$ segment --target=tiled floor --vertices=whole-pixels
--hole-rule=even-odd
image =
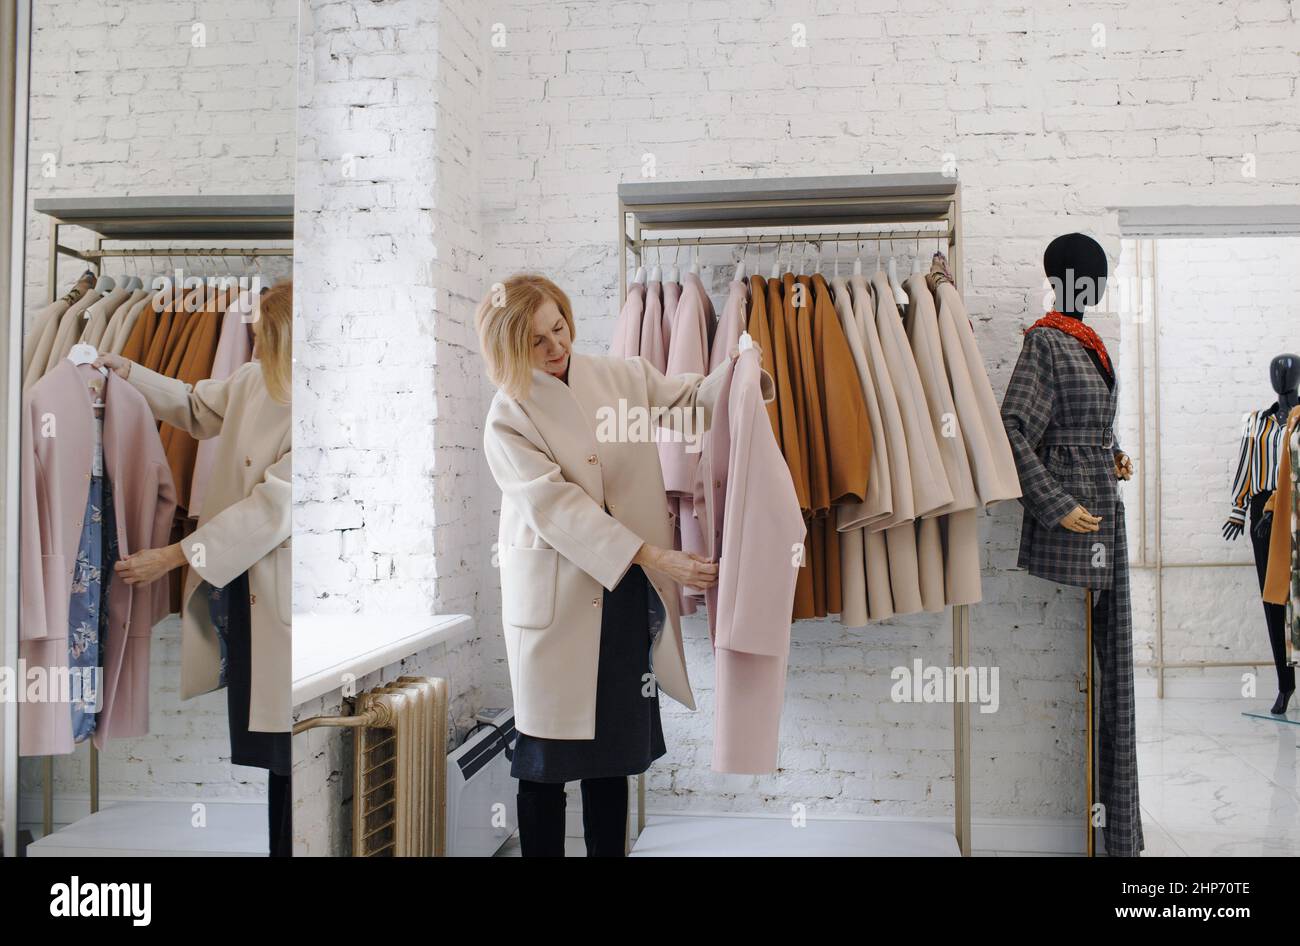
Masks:
[[[1147,856],[1300,856],[1300,724],[1242,716],[1243,711],[1267,711],[1272,694],[1265,699],[1239,700],[1209,699],[1138,699],[1137,709],[1140,792]],[[1288,716],[1300,720],[1300,711],[1293,705]]]
[[[1300,724],[1300,706],[1293,705],[1288,715],[1292,723],[1244,716],[1242,712],[1266,712],[1273,699],[1271,694],[1265,699],[1139,699],[1137,703],[1140,791],[1147,856],[1300,856]],[[583,856],[586,850],[580,837],[566,839],[567,856]],[[975,856],[1028,856],[1019,852],[977,850]],[[517,837],[501,850],[500,856],[518,856]]]

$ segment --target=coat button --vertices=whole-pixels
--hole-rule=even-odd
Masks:
[[[600,598],[592,598],[592,607],[598,607],[600,603]]]
[[[597,455],[593,454],[587,457],[587,463],[594,465],[598,463],[598,459]]]
[[[245,466],[247,467],[251,467],[251,458],[246,456],[244,459]]]
[[[250,593],[249,597],[249,601],[250,605],[255,605],[256,601],[256,595]]]

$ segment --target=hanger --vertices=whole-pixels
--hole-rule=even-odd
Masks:
[[[690,274],[699,275],[700,270],[699,265],[699,254],[702,237],[697,235],[697,241],[689,269]]]
[[[915,253],[913,258],[911,271],[912,275],[920,275],[923,271],[923,267],[919,245],[919,233],[916,238]]]
[[[781,274],[779,269],[780,261],[781,237],[778,235],[775,249],[773,262],[770,273],[770,278],[774,280],[780,278]]]
[[[680,283],[680,275],[678,263],[678,256],[682,245],[678,244],[675,248],[674,254],[673,263],[668,271],[668,275],[665,282],[672,283]]]
[[[657,245],[655,246],[656,256],[656,261],[650,272],[649,277],[649,282],[661,282],[662,272],[660,263],[661,259],[661,248]]]
[[[897,264],[893,251],[892,238],[890,241],[890,257],[888,261],[888,278],[896,303],[900,306],[907,306],[909,301],[907,294],[898,279]]]
[[[745,259],[750,241],[748,236],[742,244],[742,251],[741,258],[737,264],[733,281],[745,281]]]

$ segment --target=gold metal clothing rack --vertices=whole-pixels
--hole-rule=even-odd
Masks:
[[[87,262],[99,277],[105,258],[293,257],[293,195],[203,196],[92,198],[37,198],[33,203],[34,210],[50,218],[47,298],[52,302],[59,298],[58,263],[60,255]],[[45,836],[53,832],[53,756],[43,757],[43,825]],[[90,813],[99,812],[99,756],[93,740],[88,740]],[[117,246],[105,249],[104,242],[156,244],[175,240],[224,240],[248,242],[249,246],[201,247],[182,245]],[[67,226],[90,231],[94,236],[94,250],[80,250],[60,243],[60,236]],[[288,242],[287,246],[265,245]]]
[[[804,227],[859,228],[802,234],[806,242],[825,242],[941,240],[947,247],[951,268],[959,292],[963,284],[960,189],[957,178],[935,173],[854,175],[724,181],[626,182],[618,185],[617,234],[619,281],[618,308],[627,295],[627,252],[641,265],[645,250],[653,247],[697,245],[739,245],[749,243],[800,243],[801,234],[728,235],[644,238],[644,230],[690,231]],[[962,857],[971,854],[970,701],[953,701],[954,784],[954,834]],[[970,659],[969,605],[952,607],[953,667],[967,667]],[[637,834],[645,828],[645,774],[641,774],[637,786]],[[942,228],[897,230],[899,224],[928,224]],[[861,230],[864,225],[890,228],[882,230]]]

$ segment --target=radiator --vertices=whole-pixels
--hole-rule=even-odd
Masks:
[[[394,682],[365,692],[356,699],[356,716],[366,721],[357,727],[354,742],[353,855],[359,857],[386,856],[408,857],[445,856],[446,832],[445,815],[448,699],[445,679],[403,676]]]

